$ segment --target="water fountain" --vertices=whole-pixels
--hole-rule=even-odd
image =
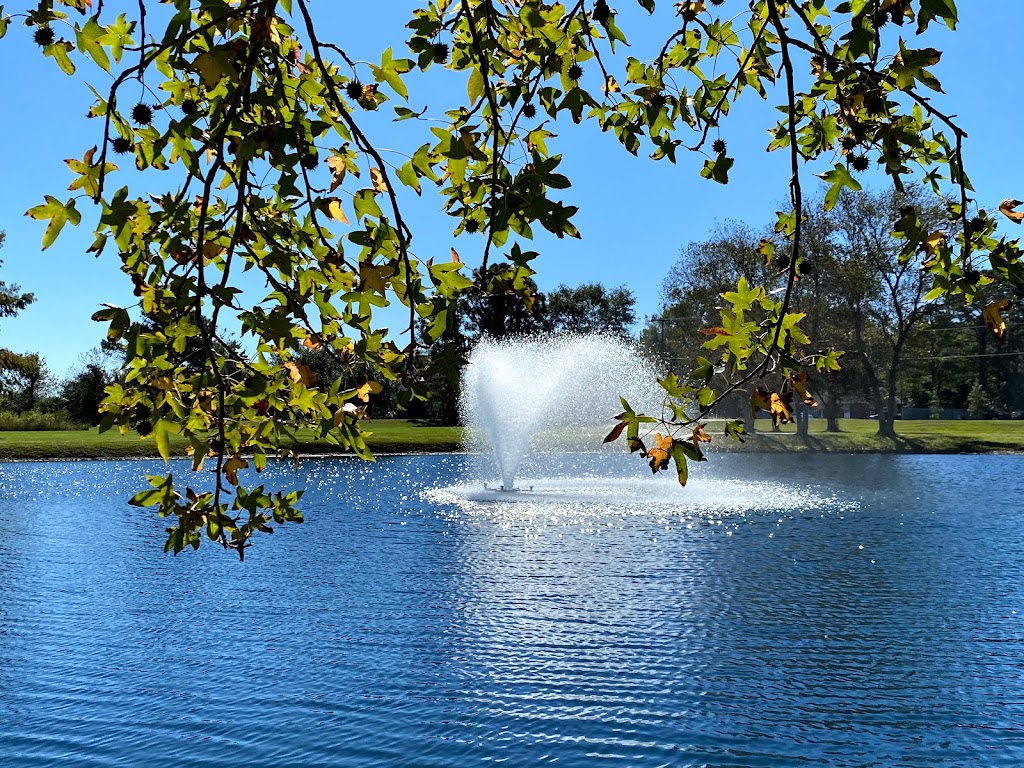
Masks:
[[[636,409],[658,412],[660,399],[654,368],[640,356],[634,346],[620,339],[599,335],[571,335],[494,341],[484,340],[475,347],[463,375],[461,411],[475,452],[492,457],[500,476],[500,491],[517,492],[516,482],[525,470],[536,470],[539,461],[548,466],[556,454],[568,455],[601,450],[601,439],[613,423],[609,418],[620,409],[620,395]],[[623,453],[620,443],[605,450]]]

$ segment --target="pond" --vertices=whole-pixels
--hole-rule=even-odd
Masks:
[[[600,472],[522,502],[483,501],[457,484],[468,460],[462,456],[392,456],[371,465],[348,459],[308,460],[299,470],[272,468],[268,480],[305,486],[307,522],[262,538],[242,562],[212,546],[175,557],[162,554],[163,521],[124,502],[159,461],[0,464],[0,766],[472,766],[504,762],[516,766],[945,766],[1024,765],[1024,456],[722,456],[714,457],[682,492],[654,480],[610,482]]]

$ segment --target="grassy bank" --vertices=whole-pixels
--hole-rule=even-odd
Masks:
[[[896,424],[897,438],[893,440],[876,437],[877,422],[869,420],[841,420],[841,433],[826,434],[824,421],[812,421],[807,439],[796,436],[792,425],[787,425],[782,433],[770,433],[770,422],[758,421],[758,433],[739,446],[718,434],[714,444],[720,450],[775,452],[814,451],[844,453],[857,452],[985,453],[990,452],[1024,451],[1024,421],[903,421]],[[156,453],[153,440],[144,440],[133,434],[122,438],[116,431],[100,435],[94,430],[81,431],[0,432],[0,460],[123,458],[152,456]],[[409,452],[444,452],[462,449],[462,430],[457,427],[439,427],[406,420],[380,420],[367,425],[374,434],[367,440],[373,451],[380,453]],[[336,453],[336,446],[308,441],[300,444],[304,453]],[[185,440],[171,440],[175,454],[184,455]]]
[[[152,439],[143,439],[133,433],[123,437],[114,430],[100,435],[95,429],[83,431],[0,432],[0,460],[127,458],[155,456],[157,452]],[[366,425],[373,434],[366,440],[373,451],[381,453],[410,452],[448,452],[461,449],[462,430],[457,427],[434,426],[406,420],[380,420]],[[338,452],[338,447],[327,443],[317,443],[309,439],[300,443],[302,452],[312,454]],[[180,438],[171,438],[171,446],[174,453],[183,456],[188,442]]]

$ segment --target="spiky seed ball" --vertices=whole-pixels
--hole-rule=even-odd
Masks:
[[[724,0],[710,0],[711,4],[715,6],[718,6],[723,4]]]
[[[363,84],[357,79],[353,79],[346,84],[345,89],[349,98],[356,100],[362,96],[363,92]]]
[[[529,119],[533,119],[536,115],[536,108],[533,104],[529,102],[523,105],[522,112],[523,116]]]
[[[985,227],[985,219],[979,216],[970,219],[970,227],[971,231],[976,232],[982,231]]]
[[[464,228],[467,233],[476,233],[479,229],[479,224],[476,220],[470,219],[464,223]]]
[[[858,154],[850,157],[850,165],[855,171],[862,172],[867,170],[869,166],[869,161],[868,157],[862,154]]]
[[[303,168],[307,170],[314,170],[318,165],[318,158],[313,154],[306,154],[308,155],[303,155],[300,162]]]
[[[610,17],[610,9],[606,1],[607,0],[596,0],[594,6],[592,15],[594,20],[602,24],[606,23]]]
[[[858,146],[858,142],[855,137],[847,135],[842,138],[840,142],[842,149],[848,152],[852,151]]]
[[[575,82],[579,81],[583,75],[583,71],[580,65],[574,63],[568,68],[567,73],[568,78],[572,81]]]
[[[790,262],[789,256],[785,254],[780,254],[776,256],[775,261],[779,268],[784,269],[788,269]]]
[[[139,125],[146,126],[151,124],[153,119],[153,112],[151,107],[143,103],[137,103],[132,109],[131,113],[133,121]]]
[[[433,61],[438,64],[444,64],[447,62],[449,54],[449,46],[444,43],[435,43],[432,48]]]
[[[879,114],[885,111],[886,104],[884,99],[879,94],[871,94],[865,98],[865,107],[870,114]]]
[[[33,37],[34,42],[41,47],[46,47],[53,44],[55,41],[55,34],[52,28],[48,26],[41,26],[34,32]]]
[[[126,154],[133,149],[133,145],[131,141],[123,137],[118,136],[111,141],[111,146],[114,152],[118,154]]]
[[[649,103],[653,109],[661,109],[667,103],[667,99],[663,93],[658,92],[651,95],[649,99]]]
[[[713,141],[712,145],[712,149],[715,153],[720,154],[724,154],[727,150],[727,144],[723,139],[719,138]]]
[[[197,102],[191,98],[186,98],[181,105],[182,112],[187,116],[194,114],[198,108]]]
[[[135,430],[141,437],[145,437],[153,433],[153,424],[149,421],[141,421],[135,424]]]
[[[798,264],[798,270],[801,275],[812,275],[815,270],[814,264],[806,258],[802,258]]]

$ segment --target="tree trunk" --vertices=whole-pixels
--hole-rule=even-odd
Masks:
[[[840,412],[839,405],[839,399],[835,397],[831,397],[824,402],[824,407],[826,419],[826,431],[829,433],[836,433],[840,432],[838,420]]]
[[[809,409],[804,402],[798,401],[794,406],[793,412],[796,424],[796,434],[801,437],[807,437],[808,433]]]

